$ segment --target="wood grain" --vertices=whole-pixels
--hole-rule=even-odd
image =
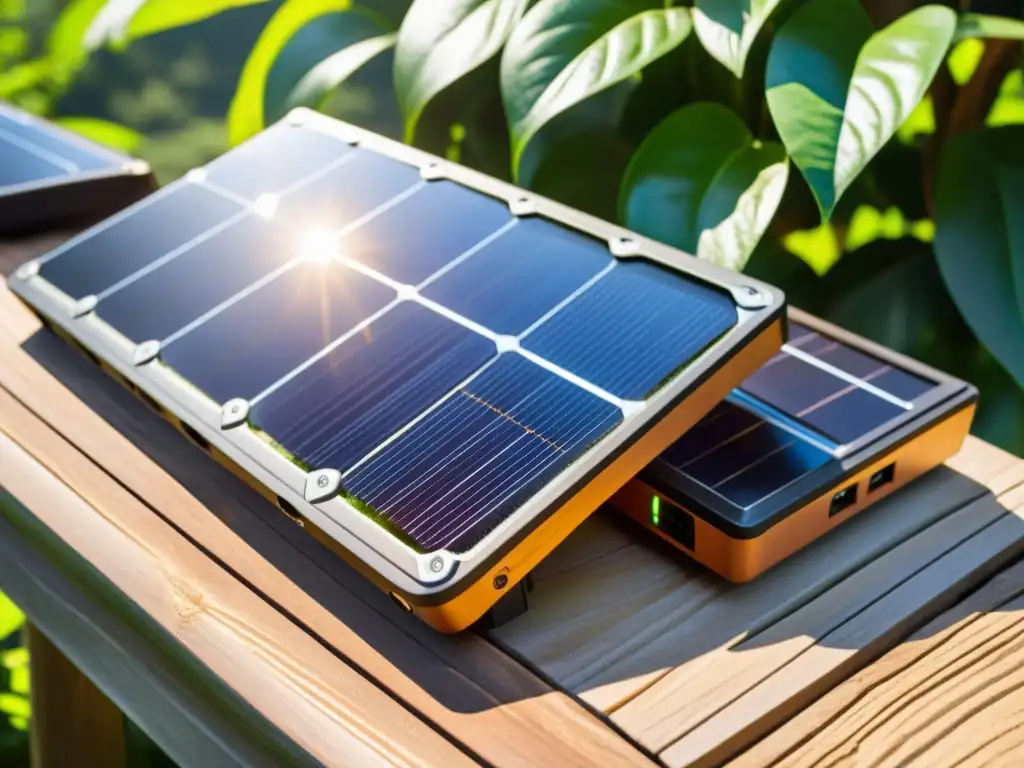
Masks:
[[[126,746],[122,712],[86,677],[34,624],[26,623],[23,630],[31,661],[31,754],[32,768],[120,768],[126,764]]]
[[[398,611],[385,596],[246,486],[192,447],[187,441],[50,333],[39,330],[38,321],[4,288],[0,288],[0,384],[153,510],[323,643],[489,763],[500,766],[571,765],[641,765],[650,760],[587,710],[480,637],[469,633],[456,637],[444,637]]]
[[[883,766],[910,759],[927,766],[962,766],[1021,765],[1024,756],[1024,563],[1018,563],[987,582],[982,588],[910,636],[907,640],[837,687],[731,763],[736,768],[770,765],[801,766]]]
[[[814,642],[786,664],[758,682],[659,754],[668,766],[718,765],[747,747],[854,672],[882,654],[911,631],[957,601],[960,597],[1024,551],[1024,493],[1012,490],[998,499],[987,495],[956,514],[984,516],[987,511],[1000,511],[992,522],[929,565]],[[829,593],[820,598],[822,609],[829,604]]]
[[[470,759],[298,628],[209,559],[7,394],[0,390],[0,412],[3,416],[0,438],[0,484],[77,553],[141,608],[214,674],[296,744],[325,765],[471,765]],[[91,499],[90,504],[69,487],[69,483]]]
[[[979,480],[942,468],[848,522],[834,535],[825,537],[751,583],[735,588],[661,546],[643,542],[635,531],[629,544],[607,531],[608,523],[599,517],[591,519],[553,554],[544,567],[551,576],[538,575],[529,613],[494,633],[497,639],[598,709],[614,713],[670,672],[684,678],[692,668],[704,668],[712,651],[728,648],[781,619],[893,547],[988,491],[982,483],[1000,481],[1007,467],[983,462],[973,467]],[[605,542],[605,552],[593,551],[593,541]]]

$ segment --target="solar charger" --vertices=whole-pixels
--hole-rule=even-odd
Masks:
[[[725,578],[737,583],[748,581],[957,453],[971,426],[978,393],[972,386],[790,307],[788,341],[779,352],[617,494],[611,504]]]
[[[88,223],[114,213],[155,190],[155,179],[147,163],[118,153],[32,115],[0,102],[0,236],[18,235],[46,228]]]
[[[478,620],[579,524],[780,349],[785,336],[784,298],[779,290],[449,162],[308,110],[296,110],[246,143],[20,268],[9,285],[58,332],[82,347],[204,449],[245,478],[298,523],[342,554],[398,603],[442,631],[459,631]]]

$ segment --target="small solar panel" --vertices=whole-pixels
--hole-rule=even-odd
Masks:
[[[881,461],[912,436],[971,406],[977,393],[970,386],[845,333],[791,309],[787,344],[639,475],[638,480],[680,507],[708,520],[737,540],[753,538],[874,461]],[[936,451],[930,459],[913,458],[907,469],[915,474],[947,458]],[[639,497],[629,497],[625,506],[640,504]]]
[[[110,214],[153,191],[153,179],[148,165],[105,148],[43,120],[0,102],[0,235],[18,234],[46,226],[64,225]]]
[[[600,477],[645,463],[666,445],[649,443],[652,428],[672,413],[682,429],[700,415],[681,403],[709,380],[724,393],[781,344],[782,298],[777,291],[412,149],[303,110],[214,162],[167,187],[20,270],[13,286],[30,304],[95,353],[393,585],[412,595],[469,588],[474,570],[489,567]],[[615,488],[603,480],[604,497],[587,502],[592,510]],[[539,545],[549,549],[567,530]]]

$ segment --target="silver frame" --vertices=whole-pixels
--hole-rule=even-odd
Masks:
[[[167,411],[196,432],[369,568],[367,575],[419,605],[435,605],[473,584],[473,573],[490,564],[560,507],[567,498],[677,405],[707,376],[732,359],[736,351],[776,320],[785,321],[783,292],[765,283],[703,261],[609,223],[459,165],[301,107],[283,118],[290,124],[317,130],[419,168],[425,180],[447,179],[506,202],[515,216],[538,215],[607,242],[611,253],[619,259],[646,258],[687,277],[716,287],[734,296],[738,317],[736,325],[643,403],[643,408],[627,409],[617,427],[469,550],[459,555],[444,549],[426,553],[416,552],[338,496],[323,497],[337,488],[338,474],[331,469],[306,473],[244,425],[248,403],[232,400],[222,407],[190,386],[159,361],[159,343],[134,344],[92,313],[95,301],[88,298],[76,302],[40,277],[38,260],[23,265],[8,282],[12,290],[38,312],[107,363]],[[168,187],[190,183],[187,176]]]

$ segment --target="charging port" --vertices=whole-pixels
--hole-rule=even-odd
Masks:
[[[833,496],[830,507],[829,516],[835,516],[855,503],[857,496],[857,486],[854,484],[839,491]]]
[[[870,477],[868,485],[868,492],[872,492],[883,486],[892,482],[894,478],[894,474],[895,464],[891,464],[877,471]]]

